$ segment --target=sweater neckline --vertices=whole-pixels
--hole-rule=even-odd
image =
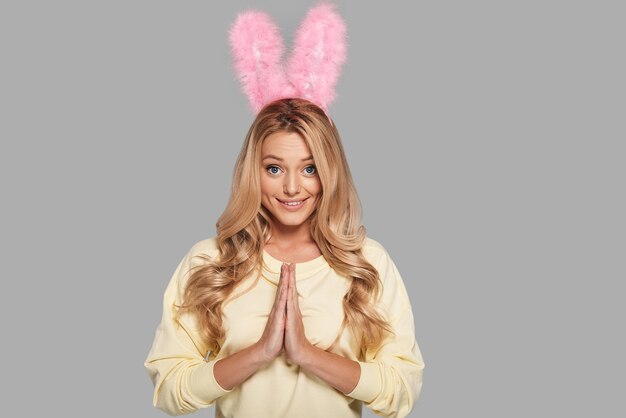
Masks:
[[[305,262],[295,263],[296,268],[295,272],[297,282],[313,276],[317,272],[329,266],[323,254],[313,259]],[[265,250],[263,250],[263,259],[265,266],[263,273],[264,277],[277,285],[280,277],[281,267],[284,261],[279,260],[273,257]]]

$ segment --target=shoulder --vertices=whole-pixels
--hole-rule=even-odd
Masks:
[[[188,251],[187,256],[192,257],[202,255],[206,255],[210,257],[214,257],[218,254],[219,250],[216,237],[210,237],[198,241],[194,243]]]
[[[190,248],[185,257],[185,261],[189,270],[206,264],[210,260],[218,257],[219,253],[219,249],[216,237],[210,237],[195,242]]]
[[[361,249],[363,257],[377,269],[381,277],[380,278],[383,283],[385,282],[391,268],[395,269],[394,263],[385,247],[377,240],[370,237],[366,237]]]
[[[174,287],[177,287],[179,292],[182,292],[193,270],[198,267],[206,264],[208,259],[214,259],[219,253],[219,248],[215,237],[210,237],[195,242],[190,246],[185,254],[180,261],[179,265],[174,276],[176,284]]]
[[[391,306],[401,301],[400,305],[410,306],[410,302],[408,297],[403,279],[395,263],[384,246],[377,240],[367,237],[362,247],[362,252],[367,261],[375,267],[379,274],[379,279],[383,287],[383,294],[380,301],[387,306]]]
[[[385,258],[389,256],[384,246],[378,241],[370,237],[365,237],[361,250],[363,255],[367,261],[376,266]]]

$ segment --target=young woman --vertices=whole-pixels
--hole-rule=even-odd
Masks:
[[[299,417],[360,417],[363,403],[377,414],[389,417],[407,417],[421,391],[424,363],[414,335],[414,321],[410,301],[399,272],[382,244],[366,236],[357,195],[338,132],[322,108],[305,99],[291,98],[273,101],[261,109],[249,130],[236,163],[229,203],[217,223],[217,236],[197,242],[182,259],[165,292],[162,318],[145,365],[154,384],[154,405],[172,415],[186,414],[216,404],[216,417]]]

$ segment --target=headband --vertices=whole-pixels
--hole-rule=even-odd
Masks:
[[[336,97],[335,88],[340,72],[340,68],[346,60],[346,52],[347,48],[345,23],[335,11],[333,4],[321,3],[309,10],[296,32],[293,50],[285,65],[280,61],[284,48],[279,29],[265,12],[250,10],[240,13],[231,27],[229,36],[235,71],[240,81],[242,89],[248,98],[250,106],[255,115],[267,104],[275,100],[294,97],[306,99],[322,108],[327,115],[328,106]]]

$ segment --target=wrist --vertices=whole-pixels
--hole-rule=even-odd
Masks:
[[[270,362],[275,358],[268,355],[262,343],[259,341],[252,345],[251,349],[254,358],[257,363],[261,366]]]
[[[297,362],[298,365],[303,368],[307,369],[311,367],[309,366],[316,363],[316,359],[319,355],[320,351],[323,352],[324,350],[310,343],[301,353]]]

